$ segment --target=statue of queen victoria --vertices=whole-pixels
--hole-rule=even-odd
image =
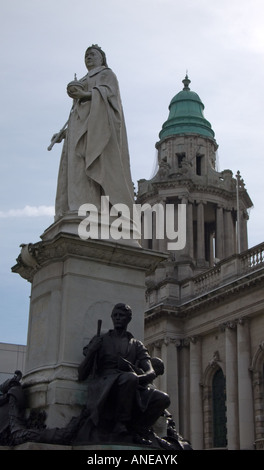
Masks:
[[[73,100],[73,105],[67,122],[63,129],[53,136],[49,151],[54,143],[64,141],[59,171],[56,200],[55,215],[56,220],[65,215],[76,215],[81,204],[90,203],[99,208],[102,196],[108,196],[110,205],[121,203],[126,204],[130,210],[134,201],[134,190],[131,177],[127,137],[123,111],[118,82],[116,76],[108,66],[105,54],[98,45],[91,45],[85,52],[85,62],[88,72],[83,78],[70,82],[67,87],[67,93]]]

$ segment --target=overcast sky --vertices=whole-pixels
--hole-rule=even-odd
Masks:
[[[1,107],[0,122],[0,157],[1,167],[0,202],[1,254],[0,277],[0,342],[26,344],[30,285],[18,275],[11,273],[11,268],[16,262],[21,243],[38,242],[41,234],[52,222],[61,145],[56,145],[51,152],[47,151],[51,136],[61,128],[67,120],[71,102],[66,93],[66,85],[76,74],[79,79],[86,73],[83,56],[87,47],[93,43],[99,44],[107,54],[108,64],[118,76],[124,109],[129,143],[132,175],[135,185],[140,178],[150,178],[155,164],[155,147],[163,122],[167,119],[169,101],[183,88],[182,81],[188,69],[192,90],[198,93],[205,106],[205,116],[212,125],[219,148],[219,168],[241,173],[254,206],[250,213],[249,230],[249,246],[263,242],[264,223],[263,219],[264,101],[263,85],[264,79],[264,0],[99,0],[95,2],[90,0],[0,0]]]

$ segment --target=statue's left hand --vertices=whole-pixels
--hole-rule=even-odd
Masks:
[[[67,92],[70,97],[74,99],[84,100],[88,100],[91,99],[91,92],[87,92],[85,91],[80,87],[76,85],[71,85],[67,87]]]

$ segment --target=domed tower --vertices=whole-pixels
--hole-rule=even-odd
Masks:
[[[191,276],[214,265],[219,261],[237,252],[247,250],[247,212],[252,204],[239,173],[234,178],[231,170],[217,171],[216,164],[216,158],[218,146],[210,122],[204,118],[204,106],[198,94],[190,90],[190,81],[187,74],[183,81],[184,89],[174,96],[169,105],[169,115],[159,134],[159,140],[156,144],[158,167],[157,172],[151,180],[139,180],[138,185],[138,197],[137,202],[142,205],[149,204],[153,209],[157,204],[164,207],[165,227],[169,225],[168,216],[172,224],[172,212],[166,212],[166,206],[174,207],[174,214],[175,232],[185,243],[170,245],[167,231],[164,229],[164,237],[157,236],[158,229],[153,216],[153,229],[151,239],[147,237],[142,222],[142,243],[143,247],[170,253],[169,259],[173,260],[174,272],[176,267],[178,280]],[[171,250],[169,246],[177,247]]]

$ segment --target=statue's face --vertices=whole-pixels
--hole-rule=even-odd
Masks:
[[[86,52],[85,59],[85,63],[88,70],[91,70],[103,64],[103,59],[101,53],[95,49],[91,48]]]
[[[130,316],[128,313],[121,310],[115,310],[111,315],[113,323],[115,329],[126,329],[127,326],[130,321]]]

